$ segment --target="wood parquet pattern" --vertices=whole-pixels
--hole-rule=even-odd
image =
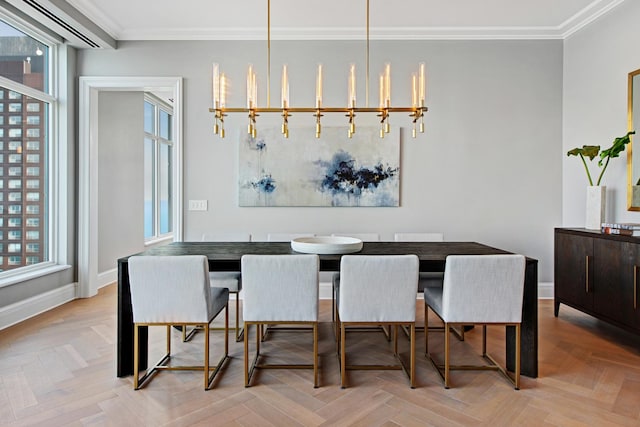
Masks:
[[[417,389],[411,390],[402,371],[350,371],[350,387],[344,390],[339,387],[339,373],[330,323],[329,301],[321,301],[322,326],[320,336],[321,388],[313,389],[311,370],[263,370],[258,372],[253,387],[244,388],[242,343],[231,342],[230,360],[213,390],[203,391],[201,372],[162,372],[143,390],[133,391],[132,378],[116,378],[115,370],[116,285],[109,285],[92,298],[74,301],[0,332],[0,425],[7,426],[512,426],[640,426],[640,338],[562,305],[559,318],[554,318],[552,301],[539,301],[540,378],[523,378],[521,391],[515,391],[502,376],[492,372],[453,372],[453,389],[444,390],[438,376],[423,355],[424,339],[420,333],[417,343]],[[282,331],[271,334],[261,349],[272,362],[310,363],[311,333]],[[391,363],[390,346],[381,333],[350,332],[347,340],[349,360],[356,363]],[[476,361],[480,345],[480,330],[468,332],[464,343],[453,340],[452,353],[456,362]],[[190,343],[181,343],[176,331],[174,351],[180,362],[189,359],[199,360],[202,349],[202,333]],[[489,328],[489,347],[501,362],[504,353],[503,332],[500,328]],[[163,336],[161,328],[152,328],[150,342],[153,362],[162,351]],[[221,332],[212,332],[212,360],[218,354]],[[434,352],[440,351],[443,335],[436,333],[429,336]],[[400,336],[401,355],[408,357],[408,341]],[[422,300],[417,303],[418,316],[422,320]]]

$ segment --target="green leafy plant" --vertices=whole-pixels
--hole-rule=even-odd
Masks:
[[[582,161],[589,181],[589,185],[594,186],[592,177],[585,159],[585,155],[590,161],[599,156],[598,166],[602,169],[601,170],[595,185],[599,186],[611,158],[619,157],[620,153],[624,151],[626,146],[630,141],[630,135],[635,134],[635,131],[630,131],[624,136],[615,138],[610,148],[600,151],[600,146],[591,146],[585,145],[580,148],[575,148],[567,152],[567,156],[580,156]]]

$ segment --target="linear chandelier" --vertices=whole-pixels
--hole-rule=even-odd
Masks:
[[[213,107],[208,110],[214,113],[214,132],[222,138],[225,138],[224,119],[230,113],[243,113],[248,114],[249,123],[247,129],[248,134],[254,138],[258,135],[256,118],[261,113],[279,113],[282,118],[281,132],[287,139],[289,135],[288,120],[292,113],[312,113],[316,120],[316,139],[321,137],[321,118],[326,113],[344,113],[348,119],[348,138],[352,137],[356,130],[355,121],[356,113],[375,113],[380,119],[380,137],[384,138],[385,134],[390,132],[389,114],[399,112],[409,113],[413,123],[412,135],[415,139],[417,132],[424,133],[424,113],[429,110],[425,105],[426,84],[425,63],[420,63],[417,71],[411,75],[411,93],[412,105],[408,107],[391,107],[391,87],[390,64],[387,63],[379,77],[379,107],[369,107],[369,0],[366,1],[366,73],[365,92],[366,96],[365,107],[356,107],[356,88],[355,65],[351,64],[348,76],[348,101],[346,107],[327,107],[322,104],[323,90],[323,69],[321,63],[317,69],[315,95],[315,107],[291,107],[289,101],[289,83],[287,66],[283,64],[281,82],[281,108],[275,108],[270,106],[270,72],[271,68],[270,49],[271,41],[270,6],[271,0],[267,0],[267,107],[259,107],[257,100],[257,88],[256,75],[253,66],[249,65],[246,80],[246,108],[231,108],[226,106],[228,80],[224,72],[220,72],[219,64],[213,64],[212,83]]]

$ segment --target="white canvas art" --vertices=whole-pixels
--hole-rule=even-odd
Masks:
[[[291,128],[289,138],[284,138],[279,128],[260,128],[256,138],[242,134],[239,149],[239,205],[252,207],[261,206],[319,206],[352,207],[365,206],[370,207],[399,206],[400,153],[399,130],[395,129],[383,138],[379,138],[379,129],[374,127],[359,127],[352,138],[348,138],[344,127],[323,127],[321,139],[315,139],[315,128]]]

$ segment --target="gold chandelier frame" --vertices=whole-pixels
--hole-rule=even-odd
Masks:
[[[282,117],[281,132],[287,139],[289,135],[288,118],[294,113],[312,113],[316,120],[316,139],[321,135],[321,117],[326,113],[343,113],[349,118],[348,137],[352,137],[356,130],[355,121],[356,113],[375,113],[380,119],[380,137],[384,138],[385,134],[390,132],[389,113],[409,113],[413,124],[412,137],[416,138],[417,132],[424,133],[424,113],[429,110],[425,105],[425,96],[426,88],[423,62],[419,67],[419,74],[414,74],[412,82],[412,107],[392,107],[390,100],[390,65],[386,65],[384,74],[380,76],[380,107],[369,107],[369,20],[370,0],[366,0],[366,56],[365,99],[366,107],[357,107],[355,96],[355,76],[354,65],[351,66],[349,81],[349,107],[324,107],[321,102],[322,90],[322,66],[319,64],[316,88],[316,107],[290,107],[288,97],[288,78],[286,72],[286,65],[283,66],[282,91],[282,108],[271,107],[270,79],[271,71],[271,0],[267,0],[267,107],[258,107],[256,101],[257,89],[255,74],[250,65],[247,77],[247,107],[226,107],[226,88],[227,80],[224,73],[219,73],[218,64],[213,65],[213,107],[208,110],[214,114],[214,133],[225,138],[224,120],[230,113],[246,113],[249,120],[247,131],[254,139],[257,135],[256,118],[262,113],[279,113]]]

